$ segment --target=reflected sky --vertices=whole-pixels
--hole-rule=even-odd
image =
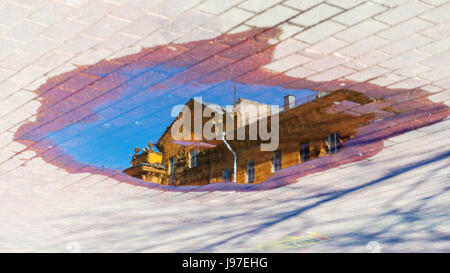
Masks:
[[[95,119],[77,122],[61,130],[52,133],[47,137],[56,143],[58,147],[78,161],[92,165],[122,170],[130,166],[130,156],[136,146],[145,147],[149,141],[156,142],[174,118],[170,116],[172,109],[175,105],[186,103],[192,97],[202,97],[203,101],[224,106],[233,104],[234,94],[234,88],[236,84],[237,98],[250,99],[261,103],[282,105],[284,96],[289,94],[294,95],[299,99],[311,95],[313,91],[305,89],[286,89],[281,86],[248,85],[231,81],[224,81],[214,84],[204,84],[197,82],[184,84],[182,80],[163,81],[167,79],[173,79],[186,69],[182,68],[158,65],[150,68],[136,67],[126,67],[117,71],[118,75],[127,78],[126,83],[116,90],[116,98],[105,100],[92,109],[96,115]],[[159,84],[164,81],[165,85]]]

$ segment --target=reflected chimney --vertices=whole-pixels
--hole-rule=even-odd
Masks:
[[[285,111],[295,107],[295,101],[296,97],[293,95],[287,95],[285,96],[284,97],[284,103],[283,110]]]

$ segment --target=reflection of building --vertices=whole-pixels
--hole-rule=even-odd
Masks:
[[[316,158],[336,153],[341,144],[355,135],[356,129],[370,121],[374,117],[374,113],[362,114],[346,111],[345,105],[359,106],[373,102],[360,93],[347,90],[339,90],[328,95],[319,97],[306,103],[296,106],[295,97],[286,95],[283,110],[279,112],[279,145],[276,151],[261,151],[261,143],[267,143],[259,137],[254,140],[249,140],[249,129],[253,124],[245,124],[245,140],[227,140],[237,157],[237,183],[260,183],[264,181],[280,169],[292,166]],[[198,136],[193,128],[186,132],[193,140],[195,135],[198,140],[175,141],[171,135],[172,127],[184,117],[181,113],[165,131],[156,145],[161,153],[160,157],[153,157],[153,163],[150,158],[155,152],[146,151],[133,157],[132,166],[124,171],[128,174],[142,179],[167,185],[200,185],[212,183],[233,181],[233,167],[234,159],[233,155],[220,138],[209,140],[203,135]],[[226,131],[225,119],[228,114],[238,118],[241,112],[237,110],[245,105],[252,104],[259,105],[259,103],[241,99],[234,106],[234,112],[206,103],[201,103],[202,110],[211,106],[219,116],[216,120],[223,123]],[[193,110],[196,100],[192,99],[185,105]],[[263,112],[262,116],[267,115],[268,128],[270,128],[272,117]],[[202,127],[212,118],[204,117],[202,121]],[[233,128],[239,128],[240,124],[235,117]],[[193,122],[194,110],[189,118]]]
[[[153,146],[151,142],[149,142],[148,148],[144,148],[142,153],[139,155],[140,149],[135,147],[135,154],[132,158],[131,167],[124,170],[125,173],[131,176],[139,178],[147,181],[151,181],[163,184],[166,178],[166,168],[162,164],[162,157],[161,153],[153,151],[152,145]]]

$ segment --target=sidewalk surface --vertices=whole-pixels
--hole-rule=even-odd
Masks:
[[[283,0],[160,0],[9,0],[0,2],[0,197],[0,252],[172,252],[176,251],[223,252],[268,251],[293,252],[450,252],[450,124],[447,108],[450,104],[450,1],[446,0]],[[332,91],[344,87],[373,96],[391,97],[393,106],[405,120],[404,128],[393,136],[382,134],[379,151],[352,162],[300,176],[295,168],[283,171],[294,178],[286,186],[254,191],[163,191],[122,182],[105,173],[71,170],[68,165],[52,162],[40,145],[45,141],[19,138],[28,134],[24,130],[31,127],[38,136],[40,123],[49,118],[40,111],[50,98],[42,95],[43,88],[72,74],[78,78],[61,88],[74,93],[93,84],[90,79],[100,80],[95,90],[112,91],[117,80],[110,71],[110,65],[118,69],[147,52],[172,48],[193,52],[185,62],[201,61],[188,73],[178,76],[177,81],[187,81],[212,82],[231,81]],[[217,50],[206,61],[199,57],[204,51],[197,49],[206,44]],[[148,61],[153,66],[171,60],[154,54]],[[78,116],[64,117],[63,122],[78,122]],[[372,108],[383,120],[388,113]],[[318,239],[310,244],[300,240],[312,237]]]

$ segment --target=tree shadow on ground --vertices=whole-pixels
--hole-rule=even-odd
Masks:
[[[264,201],[251,204],[243,204],[231,199],[213,207],[207,203],[194,206],[179,204],[165,205],[166,203],[147,207],[138,207],[143,201],[130,198],[120,201],[125,205],[106,208],[98,207],[86,212],[82,216],[73,214],[62,217],[68,219],[87,216],[98,221],[88,222],[73,228],[66,234],[92,243],[87,251],[131,251],[135,252],[156,251],[190,251],[201,252],[218,251],[243,244],[271,232],[274,227],[288,225],[292,220],[299,221],[300,216],[303,230],[316,228],[320,225],[348,225],[348,229],[341,230],[339,234],[335,234],[329,242],[324,243],[321,249],[325,251],[332,246],[343,251],[354,251],[355,247],[362,246],[373,240],[382,243],[383,247],[395,251],[397,243],[420,244],[426,238],[431,242],[449,242],[449,235],[438,230],[437,227],[447,224],[448,210],[442,212],[442,206],[449,208],[448,204],[432,203],[448,193],[449,187],[443,187],[437,192],[417,192],[418,187],[422,188],[429,184],[446,178],[435,174],[440,168],[448,168],[449,151],[444,151],[424,159],[390,170],[380,177],[369,182],[339,190],[332,188],[325,192],[311,192],[306,195],[278,202],[275,209]],[[400,178],[421,168],[426,168],[430,170],[420,174],[419,181],[398,188],[392,197],[383,199],[383,210],[370,215],[362,213],[346,214],[329,221],[322,218],[318,224],[316,219],[311,219],[311,211],[315,213],[325,205],[332,205],[338,200],[350,200],[354,194],[374,188]],[[401,201],[411,194],[416,197],[405,205],[395,203]],[[354,223],[359,223],[362,227],[353,227]],[[96,236],[91,234],[94,229]],[[415,249],[420,252],[420,247]]]

